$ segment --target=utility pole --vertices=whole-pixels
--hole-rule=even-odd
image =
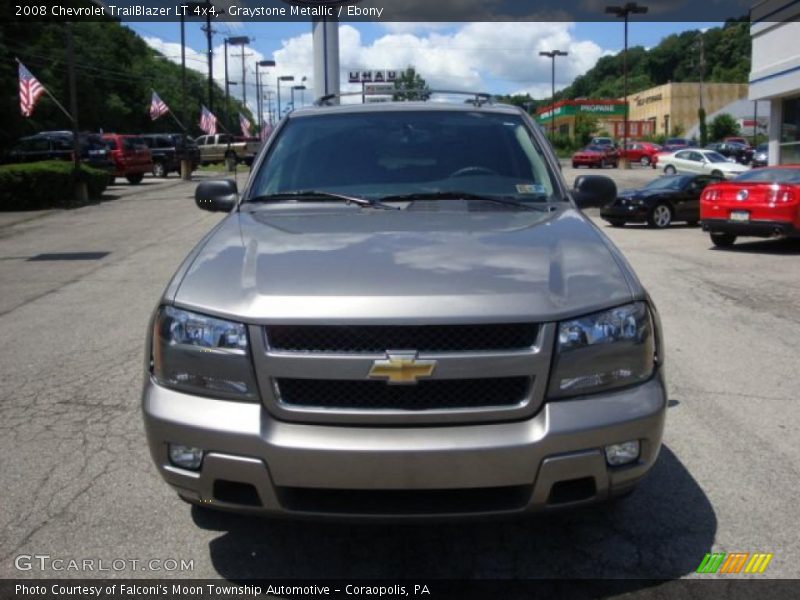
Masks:
[[[214,109],[213,104],[213,58],[212,35],[217,32],[211,28],[211,16],[208,12],[206,15],[206,26],[202,27],[202,30],[206,33],[207,45],[208,77],[208,105],[209,111],[213,112]]]
[[[629,2],[622,6],[607,6],[605,12],[612,15],[624,18],[624,39],[623,72],[624,98],[625,98],[624,111],[623,151],[627,151],[628,133],[629,109],[628,92],[628,71],[627,66],[628,44],[628,32],[629,18],[631,14],[644,14],[648,12],[648,7],[639,5],[635,2]],[[621,162],[623,169],[630,169],[630,164],[626,154],[624,154]]]
[[[74,45],[72,26],[72,22],[65,23],[68,70],[72,122],[73,140],[73,165],[75,181],[75,187],[74,191],[76,200],[83,201],[88,201],[88,189],[86,183],[80,179],[78,175],[80,171],[80,148],[78,115],[77,90],[75,72]]]
[[[241,61],[242,79],[241,83],[242,87],[242,98],[243,106],[247,107],[246,106],[247,102],[246,89],[246,70],[245,61],[246,57],[252,56],[252,53],[246,53],[243,46],[240,54],[234,54],[233,57],[241,57]]]

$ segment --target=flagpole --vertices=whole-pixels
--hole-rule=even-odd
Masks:
[[[171,108],[169,112],[169,113],[183,130],[186,134],[188,131],[186,128],[172,111]]]
[[[74,122],[74,118],[72,116],[51,93],[47,87],[43,85],[40,80],[39,82],[42,86],[42,88],[45,92],[54,102],[66,116],[67,116],[71,123]],[[15,57],[15,61],[19,64],[22,64],[20,60]]]

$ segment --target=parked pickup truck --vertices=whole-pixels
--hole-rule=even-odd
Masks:
[[[261,145],[261,141],[242,141],[228,134],[217,134],[197,137],[196,142],[199,148],[201,161],[203,165],[222,162],[234,163],[244,163],[250,166],[259,150]]]

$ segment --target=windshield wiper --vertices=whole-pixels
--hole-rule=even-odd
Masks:
[[[268,202],[272,201],[313,199],[324,199],[345,201],[348,204],[355,204],[362,207],[377,208],[389,210],[400,210],[400,207],[391,206],[379,200],[371,200],[367,198],[323,191],[311,190],[299,190],[301,191],[280,192],[272,194],[263,195],[248,199],[246,203]]]
[[[483,195],[457,191],[438,191],[436,192],[420,192],[401,195],[397,195],[387,196],[380,198],[380,202],[395,201],[436,200],[467,200],[486,201],[524,209],[542,212],[549,212],[555,209],[550,205],[542,206],[516,200],[509,196]],[[546,201],[547,195],[536,196],[536,202]]]

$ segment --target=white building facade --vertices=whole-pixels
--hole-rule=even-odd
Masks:
[[[752,62],[750,77],[749,100],[765,100],[770,103],[769,130],[769,164],[800,164],[800,42],[800,3],[795,0],[764,0],[753,7],[751,13]]]

